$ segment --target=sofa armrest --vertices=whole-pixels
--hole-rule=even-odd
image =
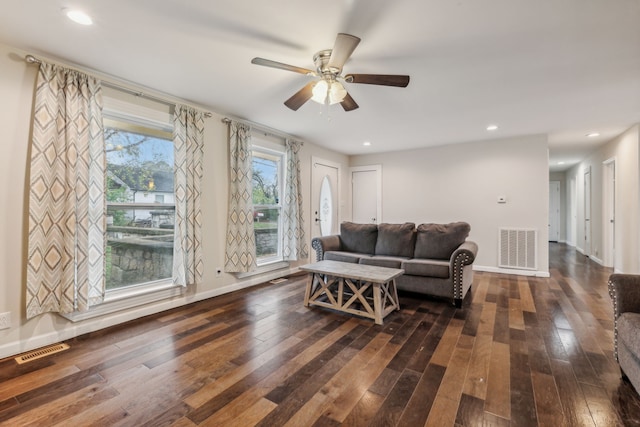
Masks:
[[[320,261],[324,259],[324,252],[331,251],[337,251],[341,250],[341,241],[339,235],[329,235],[331,236],[316,237],[312,239],[311,244],[312,248],[316,251],[316,261]]]
[[[476,243],[472,241],[465,241],[453,252],[450,259],[451,267],[453,268],[456,261],[460,262],[462,266],[467,265],[473,264],[478,251],[478,247]]]
[[[473,279],[473,272],[471,267],[465,268],[473,263],[477,254],[478,248],[477,244],[472,241],[464,241],[452,254],[450,260],[450,273],[453,283],[453,293],[454,303],[459,309],[462,305],[462,300],[470,287]],[[465,269],[468,272],[465,274]]]
[[[624,274],[612,274],[609,278],[608,286],[610,295],[613,301],[614,317],[616,320],[623,312],[631,312],[640,313],[640,275]]]

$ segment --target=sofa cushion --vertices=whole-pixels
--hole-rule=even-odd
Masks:
[[[454,251],[465,241],[470,231],[470,227],[468,223],[464,222],[456,222],[447,224],[422,224],[417,227],[417,234],[414,255],[415,258],[449,260]]]
[[[640,334],[637,332],[640,331],[640,313],[625,312],[620,315],[617,320],[618,339],[632,352],[640,356]]]
[[[413,257],[415,242],[415,223],[393,224],[382,223],[378,225],[378,234],[375,249],[375,255],[382,255],[406,257]]]
[[[370,257],[364,257],[360,259],[359,263],[365,265],[369,265],[381,267],[394,268],[401,268],[402,262],[409,258],[401,257],[383,256],[375,255]]]
[[[368,258],[371,256],[364,254],[351,252],[339,251],[328,251],[324,253],[324,260],[330,260],[349,263],[357,263],[363,258]]]
[[[450,265],[449,261],[429,259],[415,259],[415,258],[403,262],[401,266],[405,271],[406,275],[422,276],[446,279],[450,277]]]
[[[350,222],[343,222],[340,227],[340,237],[342,244],[342,251],[367,254],[374,254],[378,232],[378,228],[376,224],[358,224]]]

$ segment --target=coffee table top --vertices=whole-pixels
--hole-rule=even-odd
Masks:
[[[330,260],[323,260],[321,261],[304,265],[299,267],[301,270],[316,273],[324,274],[357,280],[361,280],[376,283],[386,283],[405,273],[404,270],[400,269],[342,262]]]

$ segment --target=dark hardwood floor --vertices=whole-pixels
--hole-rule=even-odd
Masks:
[[[266,284],[166,312],[71,340],[69,350],[18,366],[13,359],[0,360],[0,424],[46,426],[164,426],[253,426],[335,426],[339,425],[396,426],[607,426],[640,425],[640,398],[630,384],[622,380],[613,354],[612,309],[606,286],[611,269],[603,268],[566,246],[551,243],[551,279],[476,272],[471,296],[459,311],[445,302],[400,292],[401,311],[389,315],[381,327],[371,321],[302,305],[306,276],[298,275],[279,285]]]

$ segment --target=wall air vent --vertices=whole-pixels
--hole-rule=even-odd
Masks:
[[[504,268],[535,270],[537,269],[537,229],[499,228],[499,259],[498,266]]]

